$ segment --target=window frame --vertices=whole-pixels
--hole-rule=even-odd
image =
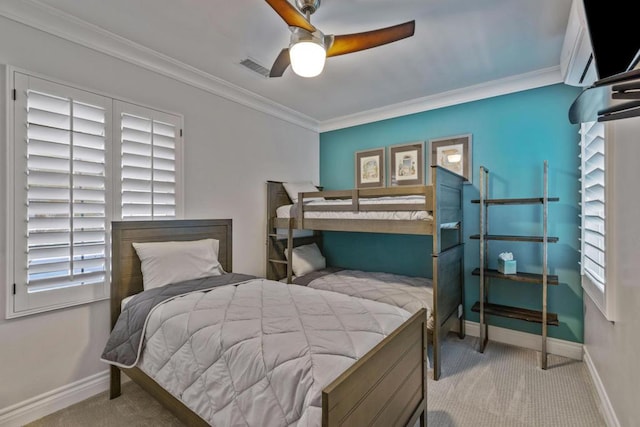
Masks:
[[[113,99],[113,124],[114,126],[112,134],[113,142],[113,154],[112,152],[113,165],[120,164],[122,148],[121,123],[121,114],[126,114],[144,116],[150,116],[149,118],[155,121],[164,121],[171,122],[173,118],[177,118],[176,129],[178,133],[176,137],[175,160],[175,175],[176,179],[175,186],[175,204],[176,208],[175,215],[175,219],[184,217],[184,197],[183,174],[184,169],[183,160],[183,151],[182,134],[183,120],[182,116],[122,100]],[[122,205],[121,201],[122,189],[122,169],[114,166],[112,175],[113,179],[113,195],[117,195],[118,203],[113,203],[113,217],[122,219]]]
[[[119,141],[115,140],[116,127],[121,124],[115,116],[115,105],[117,101],[126,103],[179,118],[178,135],[176,141],[176,220],[184,217],[184,138],[183,134],[184,124],[184,115],[145,105],[135,101],[96,90],[10,65],[5,65],[5,118],[5,181],[6,219],[3,225],[5,232],[5,310],[5,320],[72,307],[109,299],[110,295],[110,282],[108,278],[103,285],[105,291],[98,297],[85,300],[66,302],[16,311],[15,307],[16,271],[14,249],[17,242],[14,230],[16,223],[16,200],[15,188],[17,171],[14,162],[16,154],[15,108],[14,91],[16,84],[16,73],[22,74],[56,84],[66,86],[73,90],[86,92],[101,97],[110,99],[109,115],[112,121],[107,126],[106,144],[111,146],[107,152],[107,169],[110,176],[106,179],[107,205],[107,240],[110,240],[111,221],[119,219],[118,215],[121,195],[115,191],[116,168],[119,164]],[[106,242],[107,262],[111,263],[110,243]],[[106,269],[108,276],[110,271],[109,265]]]
[[[39,311],[44,307],[54,309],[103,299],[109,296],[105,284],[110,273],[108,261],[110,248],[108,235],[112,216],[110,195],[112,194],[108,178],[111,174],[109,158],[111,154],[109,141],[112,129],[111,114],[113,109],[111,99],[103,96],[21,73],[14,73],[14,88],[18,89],[18,100],[14,101],[13,109],[19,111],[28,105],[23,90],[44,93],[50,96],[65,98],[73,101],[73,104],[87,103],[104,109],[104,185],[104,245],[104,274],[105,280],[91,284],[68,287],[61,285],[53,291],[29,292],[29,287],[18,286],[13,294],[13,311],[17,313]],[[19,237],[25,234],[25,230],[20,226],[28,215],[28,207],[22,203],[28,199],[27,181],[29,168],[26,159],[22,159],[22,154],[28,151],[26,146],[25,151],[14,148],[13,167],[13,177],[16,183],[13,190],[14,202],[12,208],[14,215],[13,234],[14,232],[13,267],[14,283],[26,281],[30,271],[22,268],[27,264],[27,255],[19,249],[25,241],[29,245],[29,239],[24,240]],[[17,129],[15,124],[27,119],[27,110],[14,117],[14,140],[11,144],[15,147],[27,140],[27,128]],[[74,198],[76,191],[71,184],[69,190],[69,205],[76,205]],[[68,253],[72,256],[79,247],[72,243]],[[80,147],[69,139],[70,150]],[[69,169],[69,178],[75,182],[76,175]],[[69,236],[77,234],[72,227],[68,232]],[[69,156],[70,167],[75,161]],[[71,216],[69,225],[73,224],[73,216]],[[73,261],[69,261],[69,266],[73,266]]]
[[[615,282],[612,251],[614,238],[613,233],[613,227],[610,220],[613,214],[613,170],[614,144],[606,142],[614,140],[613,129],[610,123],[598,122],[604,127],[604,142],[605,146],[604,157],[604,210],[605,214],[604,223],[604,246],[603,251],[605,260],[604,271],[604,282],[603,286],[595,282],[584,270],[584,259],[585,255],[584,246],[585,221],[584,202],[585,194],[584,163],[584,149],[583,124],[580,125],[580,154],[581,158],[580,167],[581,197],[580,203],[581,229],[580,256],[580,264],[581,286],[584,292],[593,302],[608,321],[615,321]]]

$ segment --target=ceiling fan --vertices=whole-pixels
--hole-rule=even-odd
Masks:
[[[290,64],[295,73],[304,77],[314,77],[322,72],[326,58],[360,51],[397,41],[414,35],[415,20],[389,27],[366,32],[344,35],[325,35],[310,23],[310,16],[319,8],[321,0],[295,0],[296,8],[286,0],[265,0],[286,23],[289,27],[292,33],[289,47],[282,50],[276,59],[270,71],[269,77],[281,77]]]

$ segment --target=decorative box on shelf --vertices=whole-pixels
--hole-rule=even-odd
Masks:
[[[516,260],[504,260],[500,258],[498,258],[498,271],[503,274],[516,274]]]

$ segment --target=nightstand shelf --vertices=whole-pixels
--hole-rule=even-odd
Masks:
[[[486,234],[482,237],[486,240],[514,241],[526,242],[543,243],[544,236],[527,236],[505,235],[486,235]],[[547,243],[555,243],[559,241],[558,237],[547,237]],[[471,235],[469,239],[480,240],[480,235]]]
[[[488,199],[483,201],[487,205],[517,205],[540,204],[544,204],[544,198],[518,198],[508,199],[502,198],[504,199]],[[555,197],[547,198],[548,202],[554,202],[559,201],[559,198]],[[470,202],[477,204],[480,204],[480,199],[475,199]]]
[[[521,282],[542,284],[544,279],[543,275],[539,274],[520,272],[513,274],[504,274],[494,269],[484,269],[484,275],[487,277]],[[547,285],[558,285],[559,283],[557,275],[547,275]],[[477,268],[472,271],[472,275],[480,276],[480,268]]]
[[[498,316],[538,323],[542,323],[543,315],[541,311],[527,309],[490,303],[485,303],[484,308],[485,314]],[[547,312],[547,325],[559,326],[557,314]],[[480,312],[480,303],[476,302],[471,310],[475,312]]]

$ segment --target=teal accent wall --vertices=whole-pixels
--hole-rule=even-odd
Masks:
[[[479,206],[470,202],[479,196],[479,165],[490,169],[489,194],[493,198],[542,196],[544,159],[549,161],[549,195],[559,197],[561,201],[549,204],[548,235],[560,237],[558,243],[548,245],[549,273],[559,275],[560,286],[549,286],[548,310],[559,314],[560,327],[549,326],[549,336],[576,342],[583,342],[583,310],[579,268],[579,128],[568,121],[568,108],[580,92],[579,88],[558,84],[324,133],[320,134],[320,181],[326,190],[354,188],[355,163],[354,156],[355,151],[425,140],[426,164],[429,164],[428,141],[432,139],[472,133],[473,151],[473,180],[464,186],[465,310],[467,319],[478,322],[479,317],[469,310],[478,299],[479,280],[470,273],[479,264],[479,241],[469,239],[470,235],[479,233]],[[327,232],[324,237],[324,251],[330,265],[373,271],[377,270],[417,276],[431,276],[431,237]],[[542,233],[542,208],[538,206],[491,206],[489,210],[489,233],[533,235]],[[491,280],[490,300],[495,303],[542,309],[541,285],[498,280]],[[505,251],[513,252],[519,271],[541,272],[543,245],[523,242],[490,242],[489,251],[490,267],[496,267],[498,253]],[[540,324],[491,317],[490,324],[536,334],[540,333]]]

